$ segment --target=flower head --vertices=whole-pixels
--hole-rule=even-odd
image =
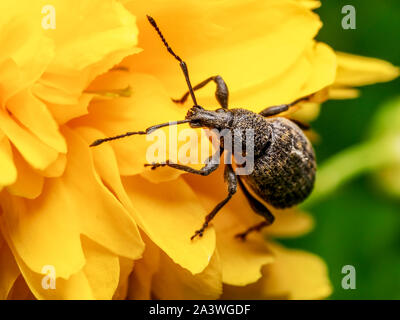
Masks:
[[[40,299],[99,298],[241,298],[248,297],[271,298],[324,298],[331,291],[324,261],[308,253],[285,249],[263,237],[297,236],[312,228],[312,218],[296,209],[274,212],[277,221],[262,234],[253,234],[245,243],[234,239],[233,235],[260,220],[252,211],[240,191],[217,216],[202,238],[190,242],[190,237],[213,206],[226,196],[221,169],[207,177],[192,176],[170,168],[151,170],[143,166],[150,143],[145,136],[134,136],[89,149],[89,144],[95,139],[143,129],[155,124],[184,119],[188,107],[176,105],[170,98],[180,96],[186,89],[179,67],[168,55],[146,19],[146,14],[154,15],[173,48],[187,61],[192,81],[197,83],[212,75],[221,74],[229,86],[231,106],[239,106],[257,112],[270,105],[287,103],[315,92],[321,97],[348,95],[351,86],[389,80],[398,75],[398,69],[381,61],[361,60],[357,57],[338,55],[327,45],[313,40],[322,24],[318,16],[309,9],[318,7],[319,1],[293,1],[285,0],[216,2],[212,1],[152,1],[142,4],[132,1],[92,0],[80,1],[78,5],[60,0],[54,3],[58,21],[56,30],[43,30],[38,23],[44,2],[37,0],[21,13],[10,1],[6,1],[1,37],[6,46],[1,56],[0,91],[0,162],[1,204],[0,269],[0,298],[33,296]],[[213,88],[203,88],[197,95],[200,105],[217,108]],[[320,99],[303,105],[293,116],[304,119],[314,118]],[[54,266],[56,289],[47,291],[43,286],[43,266]],[[375,74],[366,80],[361,72],[373,64]],[[175,142],[167,140],[166,149]],[[349,77],[355,73],[361,78]]]

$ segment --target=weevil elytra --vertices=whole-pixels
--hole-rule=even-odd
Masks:
[[[166,41],[155,21],[152,17],[147,16],[150,23],[157,32],[168,51],[179,63],[184,75],[189,90],[179,99],[173,100],[178,103],[184,103],[190,95],[194,105],[188,112],[184,120],[177,121],[173,124],[189,123],[192,128],[205,128],[221,130],[225,129],[243,132],[249,129],[254,130],[254,170],[247,175],[237,175],[231,164],[225,164],[224,176],[228,184],[228,194],[206,217],[204,222],[200,229],[195,232],[191,239],[197,236],[201,237],[211,221],[220,210],[231,198],[236,192],[239,185],[253,210],[258,214],[264,217],[264,221],[235,236],[244,240],[249,232],[260,230],[274,222],[274,217],[267,207],[248,191],[247,186],[251,188],[255,193],[268,204],[276,208],[287,208],[302,202],[311,192],[314,184],[316,169],[315,155],[311,144],[301,129],[307,129],[307,126],[297,121],[277,116],[302,100],[306,100],[310,97],[304,97],[292,103],[268,107],[258,114],[248,110],[237,108],[228,110],[228,101],[229,95],[228,88],[221,76],[212,76],[192,88],[186,63],[175,53]],[[194,91],[203,87],[213,81],[216,85],[216,98],[221,107],[214,111],[205,109],[197,103]],[[216,170],[220,163],[212,161],[212,155],[200,170],[168,161],[162,163],[144,164],[153,168],[167,166],[190,173],[206,176]],[[107,141],[118,139],[132,135],[146,135],[160,128],[169,126],[170,122],[152,126],[143,131],[129,132],[117,136],[96,140],[90,146],[96,146]],[[221,151],[232,152],[224,147],[223,137],[221,137]]]

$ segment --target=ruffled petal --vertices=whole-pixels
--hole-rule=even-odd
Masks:
[[[43,170],[53,162],[55,161],[58,155],[58,152],[44,143],[18,123],[8,114],[3,110],[0,109],[0,126],[4,132],[4,133],[10,140],[29,164],[34,168]]]
[[[217,248],[220,256],[223,273],[223,282],[228,284],[243,285],[257,281],[261,276],[261,269],[263,265],[273,262],[274,258],[268,249],[264,240],[260,234],[253,234],[248,237],[247,241],[244,242],[234,237],[236,234],[244,231],[251,226],[263,220],[262,218],[256,215],[248,204],[246,198],[239,189],[226,206],[220,211],[212,222],[217,232]],[[222,166],[216,172],[207,177],[191,175],[184,175],[185,179],[195,192],[203,206],[209,212],[214,208],[216,204],[223,200],[227,194],[227,186],[223,180],[223,171]],[[205,235],[209,232],[208,228]]]
[[[46,279],[46,269],[43,268],[40,273],[34,272],[27,266],[13,248],[13,253],[21,270],[22,274],[27,282],[30,291],[39,299],[75,299],[111,299],[118,285],[120,277],[120,269],[119,258],[103,247],[87,238],[82,236],[82,247],[85,257],[85,264],[83,268],[76,273],[72,275],[67,279],[63,279],[59,277],[57,268],[53,265],[43,265],[47,268],[49,267],[53,268],[50,274],[54,282],[50,281],[50,278]],[[15,282],[11,298],[16,298],[27,299],[23,295],[26,290],[23,279],[21,279],[17,289],[21,292],[15,292],[16,283]]]
[[[105,144],[100,148],[93,148],[91,149],[96,170],[100,177],[108,188],[110,188],[124,206],[126,208],[131,208],[132,205],[130,200],[123,187],[119,170],[116,157],[110,144]],[[77,132],[85,139],[88,145],[96,139],[98,139],[102,134],[101,132],[93,128],[89,127],[79,127],[74,130]]]
[[[305,234],[311,231],[314,226],[314,221],[312,217],[308,214],[292,208],[290,209],[275,211],[275,220],[273,224],[265,229],[265,234],[269,236],[281,238],[282,237],[297,237]]]
[[[66,153],[66,144],[65,140],[59,131],[58,126],[51,114],[44,103],[31,94],[30,90],[24,90],[19,93],[10,99],[7,104],[7,108],[20,123],[29,130],[43,142],[55,150],[61,153]]]
[[[67,161],[67,159],[66,154],[59,153],[57,159],[45,169],[41,171],[40,169],[39,172],[45,177],[50,178],[59,177],[63,174],[66,167]]]
[[[129,280],[129,286],[127,298],[135,300],[148,300],[152,298],[152,281],[153,277],[156,272],[160,267],[160,257],[161,251],[157,245],[155,244],[143,233],[143,239],[146,245],[142,258],[136,261],[133,272]]]
[[[82,246],[85,257],[85,265],[80,271],[70,276],[67,280],[58,277],[58,269],[52,265],[46,265],[46,267],[52,267],[52,273],[48,275],[53,278],[54,282],[50,281],[50,278],[46,279],[45,269],[40,273],[33,272],[22,260],[19,256],[14,254],[21,269],[22,273],[35,297],[39,299],[55,299],[59,300],[76,299],[111,299],[118,284],[119,278],[119,262],[118,257],[99,245],[85,237],[82,237]]]
[[[19,153],[19,152],[14,150],[14,163],[16,167],[18,172],[18,176],[16,181],[11,185],[7,186],[7,191],[13,195],[22,197],[30,199],[33,199],[39,196],[42,190],[44,182],[44,178],[25,161]]]
[[[116,71],[98,78],[93,85],[89,88],[91,92],[100,91],[110,91],[130,86],[133,94],[129,97],[122,97],[110,99],[100,99],[92,102],[89,109],[89,115],[71,122],[73,126],[93,127],[101,131],[104,136],[114,136],[130,131],[142,131],[155,124],[167,123],[171,121],[183,120],[187,111],[173,103],[159,81],[149,75],[120,71]],[[142,165],[153,161],[152,154],[148,152],[150,147],[160,144],[165,148],[163,162],[166,158],[173,159],[179,149],[186,141],[177,140],[186,128],[187,131],[189,126],[185,124],[158,130],[149,136],[137,135],[110,142],[114,149],[121,175],[132,175],[144,172],[149,181],[160,182],[175,179],[182,173],[176,170],[167,168],[154,171],[147,169]],[[193,132],[200,138],[203,131],[199,129]],[[94,148],[101,151],[105,145]],[[169,148],[175,144],[178,148]],[[102,136],[92,137],[97,139]]]
[[[85,256],[85,264],[83,271],[87,279],[94,298],[103,300],[112,298],[119,282],[120,272],[119,258],[108,250],[88,238],[82,237],[82,245]]]
[[[304,54],[302,55],[278,77],[264,81],[258,85],[242,91],[232,94],[232,100],[238,105],[255,112],[259,112],[269,106],[292,102],[299,98],[321,90],[334,82],[336,73],[336,58],[332,49],[328,46],[322,43],[317,43],[311,42]]]
[[[134,259],[140,257],[144,248],[138,229],[135,222],[126,210],[121,204],[100,181],[95,171],[90,153],[84,140],[68,129],[69,147],[71,155],[68,155],[67,165],[71,167],[69,181],[76,186],[70,188],[75,191],[77,197],[72,205],[77,207],[75,209],[78,213],[80,208],[87,208],[84,214],[79,215],[79,223],[82,229],[82,233],[110,250],[116,254],[124,257]],[[88,190],[87,185],[93,186],[92,190]],[[82,201],[86,203],[82,205],[78,204]],[[67,176],[65,171],[63,178]]]
[[[203,208],[199,203],[195,194],[183,179],[179,178],[174,181],[155,184],[151,183],[139,176],[134,176],[123,179],[123,183],[132,203],[135,220],[141,228],[153,242],[163,250],[173,261],[194,274],[202,272],[207,266],[215,248],[215,232],[211,227],[204,237],[195,241],[191,241],[190,238],[196,230],[200,227],[204,220],[206,213]]]
[[[116,289],[112,298],[114,300],[123,300],[127,298],[129,286],[129,278],[133,270],[134,265],[136,260],[133,260],[122,257],[119,257],[119,281],[117,289]]]
[[[327,45],[323,43],[319,42],[313,42],[311,46],[306,55],[309,61],[311,66],[309,75],[306,81],[299,94],[299,97],[302,97],[318,91],[330,85],[335,81],[336,71],[337,67],[336,56],[333,50]]]
[[[0,300],[4,300],[8,297],[11,290],[16,280],[20,274],[19,269],[11,252],[7,244],[2,237],[0,232],[0,271],[1,269],[0,276]]]
[[[106,71],[121,60],[125,56],[137,52],[136,46],[138,31],[134,16],[127,11],[119,2],[108,0],[97,0],[93,1],[86,0],[82,1],[75,1],[75,5],[69,2],[57,1],[53,4],[57,9],[57,28],[45,34],[57,44],[54,58],[39,82],[39,86],[35,87],[36,93],[43,99],[47,98],[43,95],[44,87],[56,89],[59,96],[73,94],[77,99],[82,92],[97,75]],[[63,24],[62,21],[69,21]]]
[[[333,87],[329,88],[329,98],[334,99],[353,99],[359,97],[360,93],[359,90],[353,88],[349,88],[332,86]]]
[[[320,7],[321,6],[321,2],[320,1],[312,0],[297,0],[298,3],[309,9],[315,9]]]
[[[216,299],[222,294],[222,272],[217,250],[211,258],[209,264],[201,273],[194,275],[187,270],[174,263],[169,257],[169,256],[162,252],[160,256],[160,264],[161,266],[155,274],[153,279],[152,290],[155,299],[193,300]]]
[[[16,280],[7,298],[9,300],[34,300],[37,298],[35,298],[27,284],[22,275],[20,275]]]
[[[144,236],[146,244],[146,249],[142,258],[135,263],[134,271],[130,280],[130,287],[128,297],[130,299],[148,299],[152,298],[161,299],[215,299],[219,297],[222,292],[222,276],[220,262],[217,251],[210,259],[209,265],[200,273],[194,275],[187,270],[174,263],[169,256],[160,250],[151,240]]]
[[[68,155],[67,167],[62,177],[53,179],[47,181],[40,196],[34,200],[26,200],[10,195],[2,194],[3,219],[11,239],[18,253],[27,265],[35,272],[39,272],[44,264],[54,265],[60,277],[67,278],[82,268],[85,263],[80,241],[80,233],[84,234],[116,254],[133,259],[141,255],[143,247],[136,225],[127,212],[115,198],[101,183],[95,175],[88,148],[80,138],[67,129],[63,133],[67,138],[69,150]]]
[[[41,8],[37,2],[21,0],[18,6],[13,5],[12,2],[3,1],[0,10],[4,16],[0,20],[0,27],[1,31],[0,40],[3,45],[2,51],[0,55],[0,99],[3,106],[9,98],[19,91],[31,86],[34,82],[38,80],[45,70],[54,56],[54,43],[43,34],[43,30],[40,23],[41,19]]]
[[[17,171],[13,159],[11,148],[8,139],[6,139],[0,130],[0,191],[3,186],[12,184],[16,181],[17,177]]]
[[[178,64],[168,57],[159,39],[148,23],[145,17],[146,13],[153,15],[171,45],[188,63],[194,84],[219,73],[227,82],[231,92],[251,87],[269,79],[275,78],[295,62],[316,34],[321,25],[318,16],[301,5],[292,1],[270,0],[268,1],[235,1],[223,2],[203,1],[199,3],[195,1],[177,1],[173,3],[154,2],[143,6],[137,3],[126,3],[127,8],[138,16],[138,28],[143,31],[139,38],[139,46],[144,49],[144,53],[128,59],[124,62],[139,71],[157,74],[171,94],[180,96],[186,89],[184,79],[179,74]],[[200,98],[204,94],[199,92]],[[178,20],[177,17],[186,17]],[[167,29],[171,25],[175,27]]]
[[[263,276],[257,283],[249,285],[245,287],[224,286],[224,293],[221,299],[293,299],[297,300],[302,299],[320,299],[325,298],[330,295],[332,291],[332,287],[328,279],[327,268],[324,262],[318,257],[312,254],[303,251],[286,249],[275,244],[270,244],[269,247],[274,254],[276,259],[274,263],[268,265],[263,268]]]
[[[340,52],[336,52],[338,64],[337,77],[336,75],[335,85],[342,86],[360,86],[380,82],[384,82],[392,80],[400,75],[400,69],[394,66],[390,63],[379,59],[354,55]]]

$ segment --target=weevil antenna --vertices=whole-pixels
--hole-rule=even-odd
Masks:
[[[164,127],[172,125],[176,125],[181,124],[188,123],[192,120],[184,119],[186,120],[182,120],[165,123],[160,124],[152,126],[146,129],[145,131],[127,132],[123,134],[111,137],[100,139],[95,140],[91,145],[90,143],[90,147],[94,147],[106,142],[119,139],[133,135],[144,135],[149,134],[158,129]]]
[[[182,69],[192,100],[195,106],[197,106],[198,105],[196,99],[190,80],[189,75],[188,69],[186,63],[174,52],[165,39],[158,26],[154,19],[151,16],[147,15],[148,20],[157,32],[163,43],[167,49],[170,54],[177,60],[179,61],[181,69]]]

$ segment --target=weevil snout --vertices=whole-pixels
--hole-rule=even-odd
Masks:
[[[206,110],[200,106],[193,106],[188,112],[185,119],[190,120],[190,126],[193,128],[204,127],[221,129],[229,127],[232,121],[233,117],[232,113],[227,110],[219,109],[215,111],[211,110]]]

